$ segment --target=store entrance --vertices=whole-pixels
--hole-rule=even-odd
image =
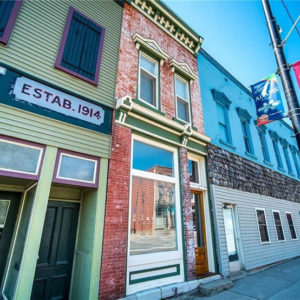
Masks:
[[[6,192],[0,191],[0,284],[2,281],[5,268],[9,250],[14,230],[21,200],[22,193]]]
[[[78,220],[79,208],[79,203],[59,201],[49,201],[47,210],[39,252],[39,257],[37,263],[31,299],[68,299],[71,277],[74,252]]]
[[[195,248],[196,271],[196,275],[202,275],[208,272],[208,264],[207,249],[206,242],[205,227],[204,212],[202,196],[201,192],[191,192],[191,198],[193,217],[194,238]]]

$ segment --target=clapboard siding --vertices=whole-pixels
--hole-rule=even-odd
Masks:
[[[26,112],[3,105],[0,105],[0,134],[6,135],[52,146],[69,150],[108,158],[110,149],[110,136],[102,134],[89,130],[52,119]]]
[[[241,241],[241,245],[243,250],[244,262],[244,268],[248,270],[300,255],[300,239],[295,240],[291,240],[291,237],[285,211],[288,211],[292,213],[294,224],[298,239],[300,236],[300,204],[298,203],[242,191],[227,188],[214,185],[212,185],[213,196],[214,200],[216,222],[217,223],[219,252],[221,257],[221,273],[226,276],[229,275],[229,266],[227,254],[225,231],[223,219],[222,208],[224,202],[237,205],[237,217],[239,225]],[[261,245],[256,216],[255,207],[265,209],[268,228],[270,239],[270,243],[262,244]],[[278,241],[272,210],[279,210],[285,238],[285,241]]]
[[[114,103],[114,95],[118,57],[122,15],[122,8],[112,0],[102,1],[25,1],[23,3],[8,44],[7,46],[0,45],[0,61],[49,82],[94,100],[112,107]],[[54,66],[66,20],[69,6],[73,6],[81,12],[96,22],[105,27],[106,31],[100,69],[99,83],[97,87],[64,72],[54,68]]]

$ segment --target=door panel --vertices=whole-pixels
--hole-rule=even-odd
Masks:
[[[205,232],[204,210],[203,208],[202,195],[199,193],[191,193],[191,197],[193,216],[194,237],[195,247],[196,274],[196,275],[200,275],[204,273],[208,272],[208,260],[206,243]]]
[[[60,201],[49,201],[43,231],[40,247],[35,276],[31,299],[68,299],[75,243],[79,209],[79,205],[80,204]]]
[[[9,250],[14,230],[16,222],[22,194],[13,192],[4,192],[0,191],[0,285],[1,283],[5,268]]]

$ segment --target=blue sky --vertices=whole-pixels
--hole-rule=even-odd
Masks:
[[[270,44],[270,38],[265,18],[260,0],[251,0],[247,1],[239,0],[230,1],[200,0],[163,0],[169,7],[200,35],[204,38],[203,48],[211,55],[233,75],[247,87],[268,76],[276,71],[277,67],[272,47]],[[283,40],[293,24],[292,23],[281,1],[282,0],[270,1],[273,13],[278,23],[283,30],[281,34]],[[293,63],[300,60],[300,38],[295,29],[288,40],[284,49],[288,63]],[[294,20],[300,15],[300,1],[283,0]],[[294,80],[299,100],[300,102],[300,93],[292,71],[292,76]],[[297,27],[300,32],[300,20]],[[281,97],[285,98],[283,92]]]

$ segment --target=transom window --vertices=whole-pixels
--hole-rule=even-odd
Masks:
[[[139,99],[157,108],[158,99],[158,62],[143,53],[140,52],[139,63]]]
[[[177,75],[175,75],[175,88],[176,106],[177,118],[187,123],[190,123],[190,102],[189,87],[189,83]]]
[[[292,214],[290,212],[286,212],[286,216],[288,223],[289,228],[291,236],[292,241],[293,239],[297,239],[297,237],[295,229],[293,222]]]
[[[285,239],[283,230],[281,220],[279,211],[273,211],[274,222],[275,224],[278,240],[279,241],[284,241]]]
[[[189,159],[188,162],[189,170],[189,174],[190,182],[193,183],[199,183],[199,163],[196,161]]]
[[[269,236],[267,225],[266,217],[265,215],[265,211],[264,209],[260,209],[256,208],[256,214],[257,218],[258,226],[260,237],[260,239],[262,243],[266,243],[270,241]]]

